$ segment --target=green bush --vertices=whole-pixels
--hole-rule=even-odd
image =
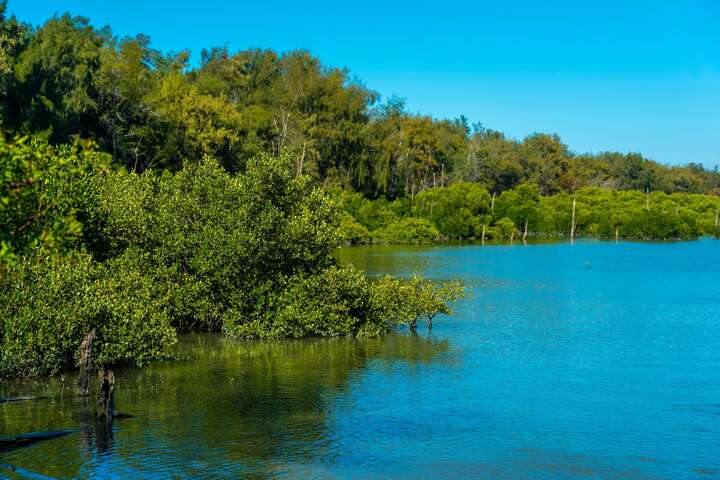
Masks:
[[[422,192],[416,197],[415,204],[416,215],[427,219],[435,225],[443,236],[450,238],[468,238],[479,234],[476,229],[481,217],[489,211],[490,205],[490,196],[485,188],[477,184],[462,182],[443,188],[433,188]]]
[[[400,280],[388,275],[372,284],[371,291],[372,311],[381,320],[381,324],[386,330],[402,325],[415,329],[420,319],[425,318],[431,328],[433,319],[439,314],[451,315],[450,304],[465,297],[465,290],[461,282],[455,281],[436,282],[426,279],[419,275],[414,275],[408,280]]]
[[[409,217],[393,222],[386,227],[373,232],[374,237],[392,244],[407,244],[412,245],[425,244],[429,244],[439,239],[439,232],[435,226],[427,220],[417,218]]]
[[[82,220],[96,200],[95,178],[97,173],[104,171],[107,165],[107,156],[86,148],[82,145],[53,147],[36,138],[22,137],[13,142],[7,142],[0,133],[0,278],[6,267],[20,257],[42,250],[44,255],[63,254],[81,247],[83,232]]]
[[[109,171],[99,174],[93,169],[63,179],[44,212],[43,225],[61,224],[68,212],[79,212],[77,233],[61,244],[25,242],[11,230],[3,231],[14,256],[0,282],[0,376],[51,374],[76,367],[79,345],[90,330],[98,329],[93,354],[97,366],[124,363],[140,364],[163,356],[179,331],[223,331],[238,338],[267,338],[354,335],[377,335],[398,324],[385,316],[394,311],[386,306],[394,301],[404,316],[423,307],[412,298],[396,298],[373,288],[361,272],[339,267],[333,253],[344,240],[368,238],[367,230],[349,215],[339,218],[336,203],[304,176],[298,176],[289,157],[262,155],[249,162],[245,174],[230,175],[212,158],[189,164],[175,173]],[[438,230],[426,220],[410,218],[391,223],[386,230],[387,239],[403,243],[428,243],[438,238]],[[31,184],[29,195],[44,195]],[[421,291],[405,290],[408,295],[421,297]],[[392,208],[407,209],[407,205],[393,203]],[[34,215],[31,208],[17,217],[24,215]],[[39,149],[40,156],[54,151]],[[2,214],[17,214],[7,209]]]
[[[370,288],[367,280],[362,273],[350,267],[341,267],[333,266],[315,274],[289,278],[277,296],[261,309],[248,316],[233,319],[225,324],[224,331],[231,336],[242,338],[277,338],[288,337],[297,338],[309,336],[337,336],[356,335],[364,330],[365,324],[379,321],[371,312],[370,303]]]
[[[75,367],[80,343],[90,330],[97,328],[98,337],[93,347],[95,360],[98,365],[125,363],[142,364],[151,359],[160,357],[175,339],[175,333],[168,318],[165,299],[144,266],[147,259],[137,252],[129,253],[105,265],[96,264],[86,255],[42,261],[31,258],[11,268],[0,289],[1,344],[0,349],[0,377],[51,374]]]
[[[514,222],[510,218],[504,217],[499,220],[495,222],[494,228],[490,230],[490,238],[497,239],[510,239],[517,230]]]
[[[356,222],[354,218],[349,214],[346,213],[342,215],[339,226],[339,234],[344,241],[348,244],[353,245],[365,243],[368,243],[370,238],[370,233],[366,227]]]

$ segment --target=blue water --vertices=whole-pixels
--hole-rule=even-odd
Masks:
[[[457,308],[456,315],[439,323],[432,335],[451,339],[456,362],[418,369],[399,364],[370,370],[353,386],[352,393],[340,401],[332,426],[342,451],[350,452],[340,465],[344,475],[359,476],[368,471],[400,478],[421,475],[432,477],[543,478],[701,478],[720,477],[720,241],[659,244],[588,242],[550,245],[441,248],[418,253],[387,252],[389,261],[401,266],[394,274],[420,269],[431,278],[463,277],[474,295]],[[382,263],[383,251],[367,253],[366,266]]]
[[[0,475],[23,477],[12,465],[28,474],[60,477],[201,478],[408,478],[574,479],[581,478],[667,479],[720,478],[720,241],[703,240],[680,243],[585,242],[538,245],[407,248],[352,248],[340,252],[341,261],[355,263],[372,275],[421,273],[433,279],[463,278],[471,295],[457,305],[455,315],[435,320],[432,333],[421,327],[416,337],[407,332],[367,341],[349,339],[238,344],[207,337],[192,337],[180,346],[196,354],[193,360],[155,363],[146,369],[118,372],[119,408],[136,416],[103,431],[82,413],[84,406],[59,394],[68,388],[58,380],[43,384],[3,386],[0,394],[50,392],[50,401],[0,405],[0,426],[5,435],[33,429],[80,428],[81,433],[0,455]]]

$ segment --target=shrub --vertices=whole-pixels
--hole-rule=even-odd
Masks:
[[[348,214],[344,214],[340,220],[339,229],[339,234],[344,241],[348,244],[353,245],[365,243],[369,242],[370,234],[367,228],[356,222],[352,216]]]
[[[507,239],[511,238],[516,229],[515,223],[511,219],[504,217],[499,220],[495,222],[495,226],[492,230],[491,236],[495,239]]]
[[[425,244],[429,244],[439,239],[439,233],[433,224],[426,220],[417,218],[409,217],[392,223],[385,228],[373,232],[374,236],[389,243],[396,244],[407,244],[412,245]]]
[[[265,307],[244,318],[237,318],[225,324],[224,331],[231,336],[243,338],[277,338],[288,337],[297,338],[309,336],[334,336],[357,335],[366,323],[378,321],[370,309],[370,291],[368,281],[362,273],[351,267],[342,267],[332,266],[316,274],[289,278],[281,291]]]
[[[437,282],[426,279],[419,275],[414,275],[408,280],[400,280],[390,276],[386,276],[374,283],[371,288],[371,296],[374,314],[382,321],[382,325],[387,329],[402,325],[406,325],[414,329],[420,319],[425,318],[428,322],[429,327],[432,327],[432,321],[439,314],[451,315],[450,304],[465,297],[464,287],[460,281],[451,281]]]
[[[124,363],[142,364],[150,359],[160,357],[175,339],[165,306],[166,301],[153,279],[144,269],[147,259],[135,252],[129,253],[105,265],[94,264],[87,255],[40,261],[34,258],[29,258],[10,269],[0,291],[1,338],[0,351],[0,376],[35,375],[56,373],[75,367],[79,344],[91,329],[97,328],[98,336],[93,348],[98,365]]]

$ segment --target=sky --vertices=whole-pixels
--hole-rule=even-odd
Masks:
[[[555,133],[576,153],[606,151],[637,152],[666,164],[701,163],[710,168],[720,164],[720,0],[602,0],[413,1],[371,0],[352,2],[332,1],[128,0],[9,0],[9,11],[36,26],[55,14],[69,13],[88,17],[95,26],[110,25],[117,37],[148,33],[155,48],[165,51],[190,50],[196,62],[203,47],[227,46],[231,51],[259,47],[283,51],[306,48],[329,66],[344,67],[384,99],[394,94],[405,98],[408,110],[447,119],[464,115],[471,121],[519,139],[534,132]]]

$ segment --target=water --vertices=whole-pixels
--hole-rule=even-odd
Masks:
[[[0,477],[20,478],[67,477],[194,478],[479,478],[524,479],[607,478],[650,479],[720,478],[720,241],[704,240],[684,243],[622,243],[587,242],[506,247],[358,248],[341,250],[340,257],[376,275],[387,272],[403,276],[418,271],[432,278],[463,278],[473,295],[458,305],[454,317],[436,319],[433,334],[421,329],[416,337],[407,332],[367,341],[346,339],[238,344],[210,336],[191,336],[178,347],[183,361],[154,363],[147,369],[118,371],[118,409],[135,417],[115,422],[110,429],[94,421],[91,406],[71,396],[73,378],[31,383],[6,383],[0,387],[0,395],[45,394],[51,399],[0,405],[0,434],[77,427],[79,433],[0,454]]]

